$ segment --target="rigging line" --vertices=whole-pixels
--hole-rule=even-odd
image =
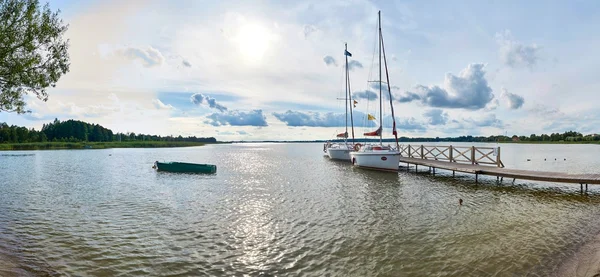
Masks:
[[[343,91],[344,98],[346,98],[346,92],[344,89],[344,84],[341,83],[344,81],[345,81],[344,74],[343,75],[344,70],[343,66],[338,70],[340,70],[338,74],[339,78],[339,82],[340,88],[338,92],[338,96],[341,96]],[[338,124],[339,125],[335,127],[333,131],[333,135],[337,140],[337,135],[339,132],[339,130],[338,129],[342,122],[339,121],[341,120],[335,120]],[[337,110],[337,111],[341,110],[341,105],[340,101],[335,101],[338,102],[336,106]],[[340,99],[339,97],[336,99]]]
[[[396,128],[396,125],[394,112],[392,100],[391,88],[389,82],[389,75],[385,53],[384,42],[382,34],[380,29],[381,46],[382,46],[384,62],[385,66],[387,84],[388,88],[388,93],[391,113],[393,125],[392,130],[396,141],[397,149],[400,150],[399,146]]]
[[[347,99],[348,97],[348,77],[347,79],[348,73],[348,56],[346,55],[347,49],[347,42],[345,45],[345,50],[344,54],[345,58],[345,89],[344,94]],[[344,142],[347,142],[348,126],[348,101],[345,101],[345,135]]]
[[[374,35],[373,44],[372,54],[371,65],[369,68],[369,73],[367,83],[367,90],[370,89],[369,84],[369,80],[373,80],[373,71],[375,64],[375,56],[377,51],[378,39],[379,34],[378,33],[378,26],[379,25],[375,24],[376,32],[373,32]],[[363,131],[370,131],[369,121],[367,117],[366,116],[363,120]],[[368,116],[370,109],[370,102],[371,100],[368,96],[367,101],[366,110]],[[377,99],[372,99],[375,100]]]
[[[380,11],[378,12],[379,32],[379,82],[380,80],[379,87],[379,103],[380,101],[379,109],[379,113],[380,119],[379,117],[381,131],[380,134],[380,144],[382,144],[383,127],[382,110],[382,90],[381,79],[382,75],[381,68],[381,58],[382,60],[381,51],[381,41],[382,43],[381,36],[381,22]]]
[[[350,113],[351,124],[352,138],[352,142],[354,145],[355,141],[354,127],[353,118],[353,108],[354,102],[351,95],[351,90],[349,73],[349,69],[347,67],[346,72],[346,78],[348,89],[348,93],[347,91],[348,98],[347,102],[349,103]]]

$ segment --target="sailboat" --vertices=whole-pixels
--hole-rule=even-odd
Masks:
[[[378,129],[372,132],[363,133],[364,136],[379,136],[379,143],[371,144],[367,144],[359,147],[358,150],[350,153],[352,164],[355,166],[370,169],[390,171],[397,171],[399,167],[399,163],[401,155],[399,149],[394,112],[393,108],[389,78],[381,28],[381,13],[379,10],[378,15],[379,59],[379,98],[380,102],[379,109],[379,125]],[[392,130],[395,138],[396,146],[395,148],[389,145],[383,146],[383,130],[382,111],[383,107],[382,86],[382,53],[383,55],[383,62],[385,66],[385,70],[392,118],[393,122],[393,126]]]
[[[338,143],[334,143],[328,142],[324,145],[324,152],[326,152],[331,159],[349,161],[351,161],[350,152],[355,150],[354,141],[354,131],[352,111],[352,104],[349,102],[352,101],[350,91],[349,73],[348,62],[348,57],[353,55],[347,50],[347,44],[345,44],[345,48],[344,52],[346,65],[345,68],[345,104],[346,108],[345,119],[345,132],[343,133],[337,134],[336,138],[343,138],[343,142]],[[352,143],[348,142],[348,111],[350,111],[350,118],[352,138]]]

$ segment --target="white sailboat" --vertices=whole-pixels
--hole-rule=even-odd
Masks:
[[[372,132],[364,133],[365,136],[379,136],[379,143],[371,144],[367,144],[359,148],[358,151],[350,152],[351,159],[354,166],[370,169],[390,171],[397,171],[399,167],[399,163],[401,155],[399,149],[394,112],[393,107],[387,67],[387,62],[385,56],[381,26],[381,22],[380,11],[378,12],[379,48],[379,98],[380,102],[379,109],[379,126],[377,130]],[[383,107],[382,87],[382,52],[383,54],[383,61],[385,65],[385,70],[387,82],[391,112],[393,123],[393,128],[392,128],[396,143],[396,147],[388,146],[390,145],[384,146],[382,141],[383,131],[382,111]]]
[[[352,56],[350,52],[348,52],[346,43],[344,52],[346,65],[345,68],[345,104],[346,108],[345,121],[345,132],[343,133],[337,134],[336,138],[342,138],[345,140],[343,142],[335,143],[327,142],[324,146],[324,152],[326,152],[331,159],[349,161],[351,161],[350,152],[355,150],[354,141],[354,129],[353,122],[351,98],[350,89],[349,75],[348,60],[348,56]],[[352,142],[348,142],[348,111],[350,111],[350,118],[352,137]]]

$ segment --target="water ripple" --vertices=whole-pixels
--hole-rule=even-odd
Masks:
[[[347,163],[334,162],[320,156],[318,144],[234,144],[182,149],[117,149],[82,151],[42,151],[15,153],[16,157],[4,157],[0,169],[4,182],[0,188],[0,276],[267,276],[290,275],[313,276],[547,276],[567,257],[600,230],[598,200],[536,184],[498,185],[484,177],[477,186],[469,176],[450,178],[444,171],[432,176],[426,173],[402,172],[396,174],[380,173],[353,168]],[[158,173],[150,169],[154,160],[173,160],[218,163],[219,171],[216,176]],[[458,205],[458,198],[465,200],[463,206]]]

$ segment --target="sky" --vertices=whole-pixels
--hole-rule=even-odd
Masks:
[[[388,69],[392,103],[399,135],[407,137],[525,135],[575,130],[585,134],[600,133],[600,79],[598,75],[600,67],[600,5],[595,1],[363,1],[356,0],[258,1],[158,1],[152,0],[104,1],[49,0],[50,9],[60,9],[62,18],[70,26],[65,36],[70,42],[70,71],[59,80],[56,87],[48,90],[49,98],[46,103],[32,96],[26,96],[28,115],[0,112],[0,122],[36,128],[56,118],[62,120],[75,119],[98,124],[118,132],[207,137],[211,136],[221,140],[301,140],[330,139],[345,129],[345,42],[351,54],[348,68],[352,98],[357,101],[353,114],[356,135],[375,130],[381,116],[384,120],[384,137],[391,137],[390,95],[384,83],[382,90],[383,109],[380,117],[379,105],[377,12],[381,11],[382,32]],[[375,115],[376,121],[367,121],[367,114]]]

